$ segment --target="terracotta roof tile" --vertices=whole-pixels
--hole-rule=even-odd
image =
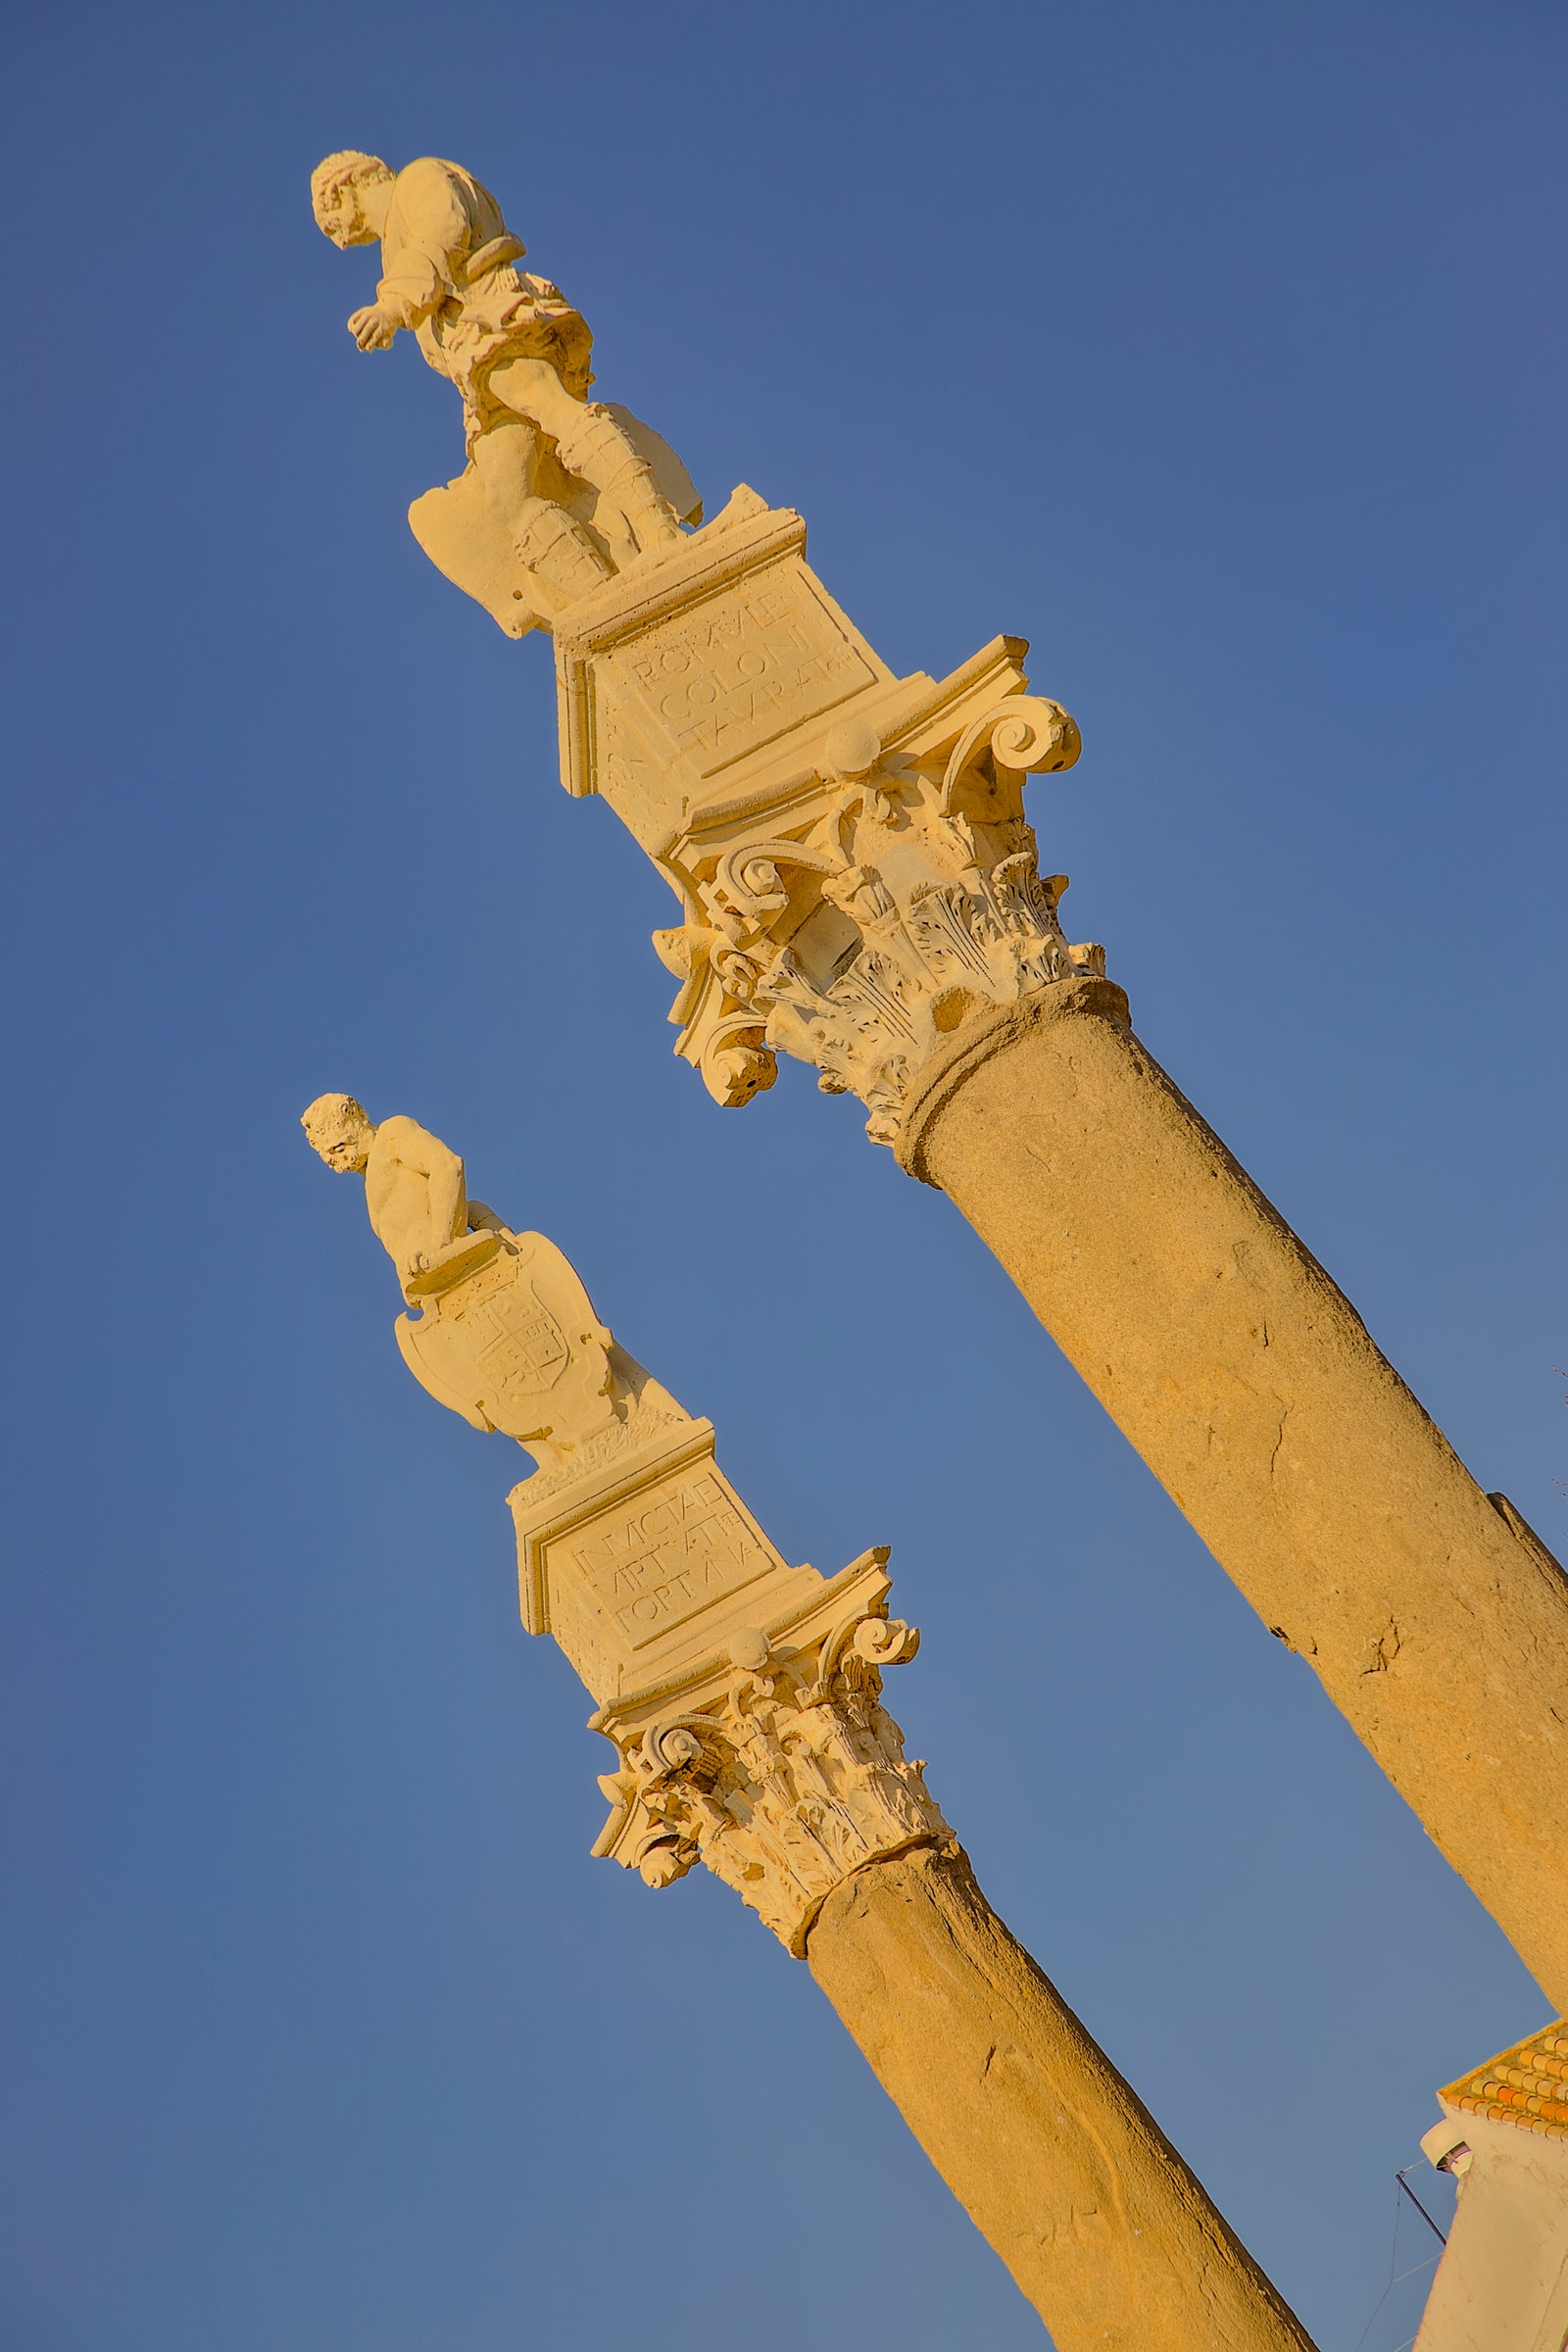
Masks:
[[[1554,2021],[1534,2035],[1477,2067],[1439,2094],[1449,2107],[1464,2113],[1476,2113],[1540,2133],[1568,2139],[1568,2021]]]

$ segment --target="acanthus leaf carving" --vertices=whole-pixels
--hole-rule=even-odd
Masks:
[[[882,1669],[912,1658],[919,1642],[916,1630],[862,1605],[799,1649],[774,1645],[759,1631],[742,1634],[730,1644],[731,1669],[720,1691],[700,1706],[625,1731],[596,1717],[620,1747],[620,1768],[599,1784],[614,1809],[594,1850],[637,1871],[652,1887],[668,1886],[700,1862],[728,1884],[797,1956],[821,1902],[843,1880],[867,1863],[915,1845],[950,1843],[953,1834],[923,1783],[923,1762],[906,1757],[902,1732],[880,1702]]]
[[[727,931],[692,922],[654,932],[653,943],[661,961],[683,983],[668,1017],[682,1027],[675,1051],[696,1065],[711,1097],[724,1107],[739,1107],[775,1083],[777,1059],[765,1041],[766,1013],[751,1003],[760,971],[755,961],[731,945]]]
[[[908,1090],[943,1039],[977,1014],[1083,972],[1103,971],[1099,950],[1069,945],[1057,914],[1066,876],[1040,876],[1034,834],[1022,815],[1022,774],[1067,767],[1078,755],[1078,730],[1066,711],[1044,698],[1005,695],[943,753],[916,760],[884,749],[869,729],[849,755],[831,734],[818,764],[825,771],[797,840],[762,831],[690,863],[685,884],[695,906],[681,939],[691,974],[671,1016],[683,1024],[677,1052],[695,1063],[717,1101],[740,1104],[773,1081],[779,1052],[815,1064],[822,1091],[859,1096],[873,1141],[896,1142]]]

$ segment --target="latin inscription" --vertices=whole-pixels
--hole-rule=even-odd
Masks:
[[[598,779],[600,792],[644,847],[659,838],[672,815],[678,815],[680,796],[664,768],[654,761],[613,698],[607,698],[601,710],[598,754]]]
[[[638,1648],[765,1573],[776,1564],[772,1552],[759,1541],[716,1474],[709,1470],[675,1482],[657,1501],[642,1497],[635,1507],[576,1541],[572,1550],[588,1589],[632,1649]]]
[[[691,620],[667,628],[625,658],[627,666],[678,750],[692,757],[705,773],[745,756],[787,726],[794,726],[875,680],[873,669],[828,612],[802,584],[759,585],[716,601]]]

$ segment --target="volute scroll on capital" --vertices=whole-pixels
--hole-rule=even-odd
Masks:
[[[620,1748],[620,1768],[599,1783],[612,1809],[593,1851],[634,1869],[655,1888],[674,1883],[700,1861],[734,1889],[797,1957],[826,1895],[861,1867],[917,1845],[953,1845],[954,1835],[924,1786],[922,1762],[905,1757],[902,1733],[880,1703],[882,1670],[913,1657],[919,1633],[888,1614],[884,1549],[853,1564],[806,1617],[771,1637],[754,1627],[732,1641],[724,1666],[703,1690],[604,1708],[593,1720]]]
[[[746,840],[715,854],[709,843],[688,839],[667,859],[694,909],[681,927],[656,935],[657,952],[684,983],[670,1017],[682,1026],[677,1051],[697,1067],[717,1102],[735,1107],[774,1081],[778,1052],[815,1064],[822,1092],[855,1094],[866,1104],[872,1141],[895,1143],[907,1093],[943,1040],[980,1014],[1076,973],[1103,970],[1102,951],[1069,943],[1057,914],[1066,876],[1040,876],[1034,833],[1023,815],[1023,775],[1063,770],[1078,757],[1077,727],[1056,704],[1018,692],[1004,696],[948,745],[883,745],[870,729],[841,728],[827,738],[813,775],[793,788],[794,833]]]

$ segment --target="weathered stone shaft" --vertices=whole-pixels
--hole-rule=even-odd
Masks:
[[[1523,1524],[1485,1494],[1372,1340],[1353,1308],[1130,1030],[1120,990],[1094,979],[1065,981],[955,1041],[908,1108],[899,1149],[904,1164],[950,1195],[1013,1278],[1057,1344],[1267,1624],[1304,1658],[1439,1846],[1494,1917],[1560,2011],[1568,2007],[1568,1577]]]
[[[809,1968],[928,2156],[1067,2352],[1309,2352],[1307,2336],[1142,2104],[1032,1959],[991,1910],[962,1852],[923,1850],[868,1865],[831,1894],[808,1936]]]

